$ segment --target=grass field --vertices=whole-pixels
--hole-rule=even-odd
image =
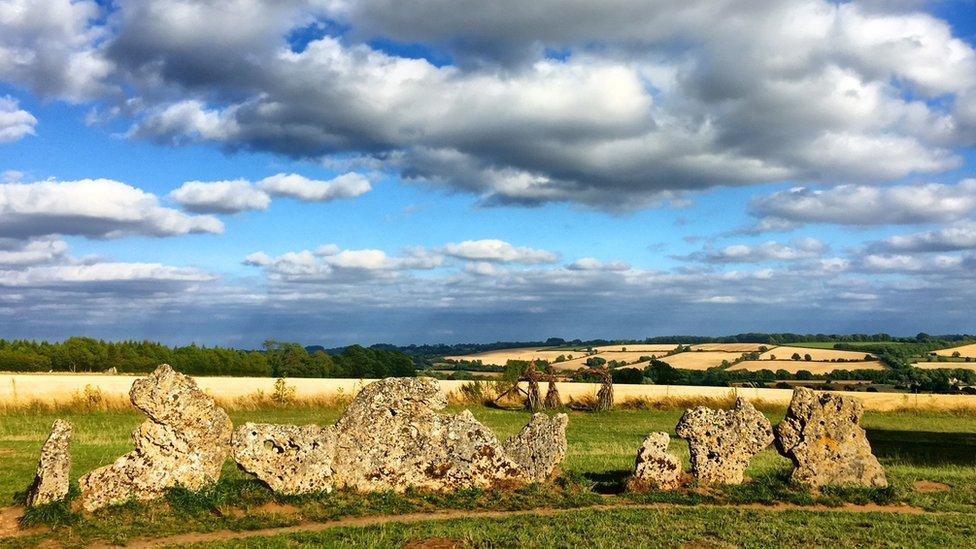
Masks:
[[[879,361],[841,362],[826,362],[786,360],[760,360],[756,361],[744,361],[736,364],[728,370],[733,371],[741,370],[750,371],[771,370],[771,371],[784,370],[791,373],[795,373],[801,370],[809,371],[814,374],[826,374],[840,369],[849,370],[883,370],[887,367]]]
[[[526,516],[416,522],[406,526],[390,524],[283,535],[250,542],[248,546],[287,546],[295,544],[398,546],[417,539],[446,538],[476,545],[573,546],[587,538],[611,546],[626,546],[637,536],[647,536],[648,545],[668,545],[677,541],[721,540],[737,544],[813,543],[811,544],[878,545],[900,532],[912,531],[913,541],[962,542],[968,545],[975,530],[969,514],[976,511],[976,418],[972,414],[928,413],[867,413],[863,421],[875,450],[888,472],[892,490],[833,490],[815,494],[786,482],[790,464],[770,448],[755,457],[747,473],[753,479],[747,485],[688,492],[629,495],[621,491],[643,437],[654,430],[672,432],[682,410],[619,410],[606,413],[570,412],[565,479],[553,487],[532,486],[512,491],[463,490],[446,496],[420,493],[359,495],[340,491],[327,495],[292,497],[277,496],[228,463],[220,485],[200,496],[176,491],[165,500],[154,504],[128,504],[78,519],[69,514],[54,532],[42,531],[9,544],[31,546],[50,537],[69,547],[100,541],[119,543],[136,539],[200,532],[234,532],[356,517],[451,510],[575,509],[594,505],[669,504],[677,508],[578,510],[554,518]],[[74,479],[131,449],[130,431],[144,419],[138,412],[50,414],[34,412],[0,414],[0,501],[8,502],[30,482],[39,449],[55,417],[65,417],[75,423]],[[234,422],[331,423],[341,414],[339,409],[283,409],[230,412]],[[909,517],[882,513],[868,515],[824,510],[775,508],[777,503],[836,505],[846,501],[867,504],[910,503],[928,514]],[[515,433],[530,419],[528,413],[473,406],[471,412],[503,438]],[[914,488],[918,481],[937,483],[945,491],[924,491]],[[688,463],[687,446],[674,438],[671,447]],[[766,411],[773,423],[781,420],[783,409]]]
[[[768,350],[760,355],[760,360],[769,360],[774,356],[779,359],[790,359],[793,354],[799,354],[802,358],[809,354],[813,361],[828,361],[836,359],[853,360],[865,360],[867,354],[862,352],[827,349],[815,349],[799,347],[785,346],[781,346]]]

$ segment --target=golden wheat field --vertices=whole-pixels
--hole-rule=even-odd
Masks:
[[[60,406],[71,407],[74,400],[87,392],[99,392],[107,409],[131,409],[128,393],[135,376],[36,374],[0,374],[0,403],[3,409],[56,409]],[[615,401],[623,404],[636,401],[644,403],[673,403],[701,399],[731,400],[738,396],[753,402],[787,406],[793,391],[784,389],[614,384]],[[969,395],[910,394],[900,393],[836,393],[854,396],[863,402],[866,410],[885,411],[908,409],[976,411],[976,401]],[[196,377],[197,384],[222,405],[232,409],[247,408],[258,390],[268,393],[274,391],[275,380],[267,378]],[[332,379],[288,380],[288,385],[294,389],[296,402],[314,405],[347,401],[372,380]],[[566,399],[593,399],[601,385],[594,383],[558,383],[559,393]],[[459,398],[460,388],[472,381],[438,381],[443,392],[453,398]]]
[[[700,351],[690,351],[681,353],[674,355],[665,357],[658,359],[677,369],[698,370],[705,370],[712,368],[721,366],[723,360],[731,362],[741,357],[742,352]]]
[[[839,369],[848,370],[883,370],[887,368],[881,361],[873,361],[849,362],[845,363],[786,360],[758,360],[756,361],[743,361],[729,368],[730,371],[752,371],[769,370],[773,371],[782,370],[793,373],[803,370],[816,374],[827,374]]]
[[[919,362],[912,364],[915,367],[922,369],[953,369],[976,370],[976,362]]]
[[[770,349],[771,345],[767,345],[751,343],[713,343],[711,344],[704,344],[692,345],[691,348],[694,351],[711,351],[734,352],[740,354],[747,352],[758,352],[762,346]]]
[[[649,351],[641,352],[629,352],[608,352],[598,353],[594,355],[582,356],[566,361],[551,364],[552,368],[558,371],[574,371],[578,369],[587,367],[586,362],[589,358],[596,357],[602,358],[608,362],[615,361],[619,363],[625,363],[629,365],[639,363],[642,357],[646,357],[655,356],[659,358],[666,353]]]
[[[655,353],[660,354],[669,352],[677,348],[678,343],[667,343],[665,344],[626,344],[594,347],[594,350],[601,352],[626,352]]]
[[[857,351],[851,351],[826,349],[780,346],[771,349],[760,355],[760,360],[773,360],[773,356],[777,359],[787,360],[791,358],[794,353],[804,357],[809,354],[813,361],[828,361],[836,359],[853,360],[865,360],[867,355],[875,358],[868,353]]]
[[[953,356],[954,352],[959,352],[961,357],[969,357],[976,358],[976,343],[967,345],[935,351],[935,353],[941,356]]]
[[[552,363],[559,356],[572,357],[577,358],[585,355],[585,352],[578,352],[562,350],[555,351],[544,348],[512,348],[489,351],[467,355],[445,356],[445,360],[471,361],[480,360],[486,365],[493,365],[504,366],[510,360],[523,360],[527,361],[536,360],[545,360]]]
[[[479,360],[485,365],[505,366],[509,360],[544,360],[550,363],[556,370],[567,371],[584,367],[587,359],[593,357],[599,357],[604,359],[608,362],[613,361],[624,362],[629,364],[638,362],[643,357],[656,356],[661,358],[668,350],[644,350],[628,348],[627,352],[621,352],[619,347],[613,347],[614,350],[588,355],[583,351],[569,351],[565,350],[555,351],[544,349],[505,349],[467,355],[446,356],[444,360],[471,361]],[[556,363],[555,359],[560,356],[570,359]]]

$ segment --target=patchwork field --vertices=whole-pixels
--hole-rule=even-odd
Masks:
[[[710,368],[719,367],[724,359],[730,362],[741,357],[742,353],[738,352],[700,351],[690,351],[658,359],[664,362],[675,368],[691,370],[706,370]]]
[[[544,360],[550,363],[556,370],[575,370],[585,366],[586,359],[592,356],[598,356],[608,361],[613,360],[630,363],[638,362],[643,356],[661,356],[674,349],[677,345],[666,346],[656,345],[626,345],[622,346],[595,347],[594,350],[600,351],[594,355],[587,355],[585,351],[522,348],[498,350],[468,355],[460,355],[446,356],[444,360],[469,361],[479,360],[486,365],[505,366],[509,360]],[[554,362],[560,356],[569,359],[559,363]],[[628,351],[620,351],[624,347]]]
[[[813,361],[828,361],[837,359],[852,360],[865,360],[867,356],[875,357],[863,352],[842,350],[810,348],[786,346],[781,346],[770,349],[760,355],[760,360],[771,360],[774,358],[784,360],[791,358],[793,354],[798,354],[802,357],[809,354]]]
[[[976,343],[962,346],[935,351],[936,354],[943,356],[953,356],[955,352],[959,352],[961,357],[967,357],[976,358]]]
[[[757,361],[744,361],[734,365],[728,370],[733,371],[741,370],[749,371],[772,370],[770,371],[784,370],[791,373],[795,373],[802,370],[808,371],[814,374],[828,374],[836,370],[883,370],[887,368],[881,361],[864,361],[853,363],[843,363],[788,360],[761,360]]]
[[[971,546],[976,506],[976,415],[926,412],[866,413],[862,423],[892,485],[891,489],[835,489],[814,493],[788,483],[789,462],[770,448],[758,454],[749,464],[747,484],[706,490],[630,494],[622,491],[639,445],[649,431],[672,432],[682,409],[620,410],[603,413],[569,411],[568,447],[563,480],[554,485],[507,490],[460,490],[446,495],[418,492],[361,495],[343,491],[298,497],[278,496],[227,461],[219,485],[199,495],[178,491],[155,503],[132,503],[87,515],[49,515],[48,522],[14,538],[0,539],[0,545],[13,547],[119,545],[149,540],[172,547],[204,542],[213,547],[357,546],[384,547],[512,546],[543,547],[599,546],[658,546],[726,547],[715,540],[746,546],[851,546],[900,545],[896,540],[912,540],[908,545]],[[145,417],[135,412],[45,413],[0,413],[0,501],[8,502],[31,481],[38,451],[53,421],[61,416],[75,424],[73,479],[131,449],[130,433]],[[341,413],[340,408],[283,408],[255,411],[230,411],[235,424],[250,421],[298,424],[333,422]],[[471,412],[502,439],[516,433],[528,420],[530,413],[471,406]],[[18,509],[0,508],[0,536],[15,534]],[[670,447],[689,467],[687,444],[673,436]],[[765,411],[774,424],[783,417],[783,409],[775,408]]]

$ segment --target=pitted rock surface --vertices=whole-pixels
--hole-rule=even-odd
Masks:
[[[51,433],[42,448],[34,482],[28,490],[27,499],[27,505],[32,507],[62,500],[66,497],[69,491],[71,462],[70,446],[73,430],[72,424],[64,420],[59,419],[54,422]]]
[[[864,430],[858,425],[863,413],[863,406],[857,399],[826,393],[819,393],[806,388],[796,388],[785,418],[776,428],[776,445],[780,453],[791,460],[795,467],[791,478],[796,482],[812,486],[835,485],[856,485],[876,487],[886,487],[887,482],[884,470],[872,452]]]
[[[298,426],[246,423],[235,430],[232,444],[234,459],[240,467],[264,482],[274,491],[285,494],[302,494],[332,491],[332,471],[331,467],[335,445],[335,434],[332,426],[324,428],[314,425]]]
[[[130,391],[130,398],[134,406],[146,413],[149,418],[132,433],[136,449],[118,458],[113,464],[92,471],[80,480],[82,506],[90,511],[112,504],[122,503],[130,499],[148,500],[160,497],[166,489],[179,486],[192,490],[198,490],[217,481],[223,464],[229,452],[232,433],[231,419],[211,398],[199,389],[193,379],[177,372],[164,363],[147,377],[135,380]]]
[[[247,424],[236,431],[234,441],[234,454],[240,466],[256,475],[274,489],[286,493],[301,493],[346,486],[360,491],[405,490],[410,487],[439,491],[468,487],[488,487],[547,479],[566,453],[565,429],[568,418],[561,414],[551,418],[538,413],[521,433],[507,443],[511,455],[491,431],[479,422],[466,410],[456,415],[437,414],[448,404],[436,381],[429,378],[390,378],[370,383],[359,393],[336,424],[326,428]]]
[[[772,427],[767,418],[744,399],[739,398],[731,410],[714,410],[702,406],[685,412],[676,427],[676,435],[688,441],[691,457],[691,470],[701,484],[742,484],[744,477],[744,472],[753,456],[767,447],[773,440]]]
[[[680,482],[682,465],[680,458],[668,451],[670,440],[668,433],[662,432],[653,432],[646,437],[637,455],[633,477],[628,484],[629,489],[636,491],[651,489],[671,490],[680,487]]]
[[[519,466],[525,479],[534,482],[544,482],[551,479],[555,474],[557,465],[564,459],[567,451],[566,430],[568,423],[568,417],[565,413],[552,416],[537,412],[532,417],[530,422],[516,435],[508,439],[504,445],[504,450]]]
[[[336,446],[332,465],[336,484],[364,491],[396,490],[402,491],[409,487],[436,490],[447,490],[464,487],[488,487],[522,480],[522,473],[517,463],[506,455],[495,435],[466,410],[456,415],[436,414],[448,404],[436,381],[430,378],[389,378],[371,383],[358,394],[336,425]]]

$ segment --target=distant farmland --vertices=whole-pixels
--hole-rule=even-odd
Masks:
[[[827,361],[841,359],[850,361],[855,360],[859,361],[866,360],[867,355],[874,359],[873,356],[863,352],[827,349],[817,349],[787,346],[780,346],[767,351],[760,356],[760,360],[768,360],[781,359],[781,360],[790,359],[795,353],[804,358],[806,355],[810,355],[813,361]]]
[[[807,371],[813,374],[828,374],[836,370],[885,370],[886,366],[881,361],[865,361],[840,363],[836,362],[784,360],[760,360],[756,361],[746,361],[740,362],[730,367],[728,371],[756,371],[767,370],[774,371],[783,370],[794,374],[800,371]]]
[[[976,343],[967,345],[935,351],[937,355],[950,357],[955,355],[958,351],[960,357],[976,358]]]

